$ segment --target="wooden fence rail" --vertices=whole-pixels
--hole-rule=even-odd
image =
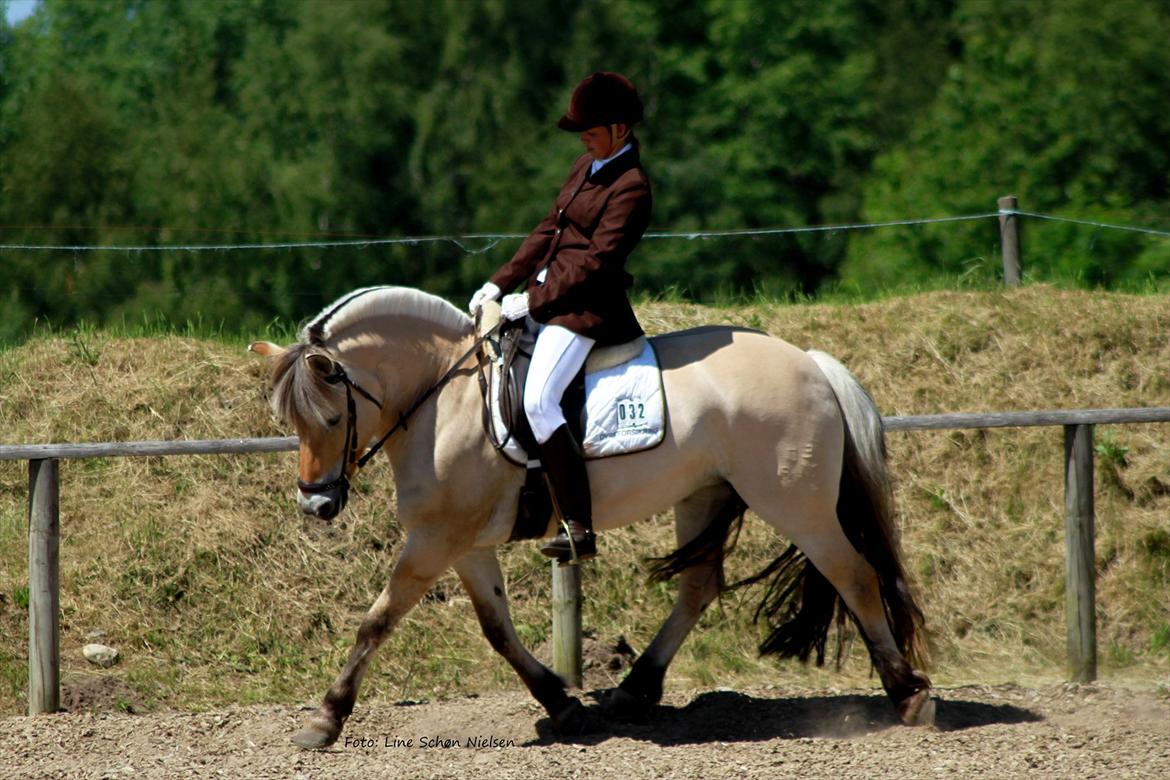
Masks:
[[[297,450],[297,440],[291,436],[274,438],[189,441],[151,441],[116,443],[27,445],[0,445],[0,459],[29,461],[29,714],[56,711],[60,707],[59,586],[59,460],[98,457],[273,453]],[[1096,677],[1093,470],[1093,425],[1170,422],[1170,408],[1140,408],[895,416],[883,418],[888,431],[950,430],[1004,427],[1063,426],[1065,434],[1066,619],[1067,623],[1068,675],[1074,681],[1088,682]],[[575,567],[559,567],[553,563],[554,623],[554,669],[569,681],[581,684],[580,579]]]

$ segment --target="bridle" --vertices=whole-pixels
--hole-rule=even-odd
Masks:
[[[383,410],[383,404],[350,377],[340,362],[333,360],[334,371],[323,379],[330,385],[344,384],[346,392],[347,418],[345,440],[346,459],[338,477],[328,481],[308,482],[298,479],[297,484],[299,490],[306,496],[341,489],[341,505],[346,502],[350,483],[349,474],[352,466],[355,472],[364,467],[398,430],[407,430],[407,421],[422,405],[450,382],[465,361],[473,355],[480,354],[484,342],[499,328],[498,324],[478,337],[470,349],[457,359],[438,381],[430,387],[407,409],[399,414],[398,421],[362,455],[358,458],[358,440],[355,392],[374,404],[379,410]]]
[[[350,467],[357,459],[358,442],[356,404],[354,397],[355,391],[372,403],[381,411],[382,403],[348,376],[343,366],[339,362],[333,361],[334,371],[323,379],[329,385],[344,384],[346,392],[347,415],[345,439],[346,459],[337,478],[329,481],[308,482],[298,479],[297,486],[302,493],[309,495],[331,491],[340,486],[342,493],[341,501],[344,505],[348,493],[349,483],[348,474]],[[364,464],[364,459],[358,462],[359,467]]]

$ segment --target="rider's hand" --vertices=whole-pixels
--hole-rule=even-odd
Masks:
[[[471,298],[468,307],[470,313],[474,315],[482,307],[484,303],[498,298],[501,292],[500,288],[495,284],[489,281],[482,286]]]
[[[510,321],[520,319],[526,316],[529,309],[528,292],[517,294],[511,294],[504,297],[501,303],[501,316],[506,320]]]

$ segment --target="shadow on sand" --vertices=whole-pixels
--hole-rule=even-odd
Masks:
[[[616,736],[656,743],[662,746],[718,742],[752,742],[776,739],[825,738],[853,738],[901,726],[888,699],[880,695],[838,695],[784,698],[759,698],[731,691],[704,692],[683,707],[655,706],[644,723],[632,723],[607,719],[600,703],[609,691],[593,691],[587,695],[596,702],[589,706],[586,733],[575,737],[558,736],[547,718],[536,723],[539,738],[532,745],[572,742],[578,744],[598,744]],[[1018,724],[1041,721],[1041,715],[1019,707],[940,698],[937,702],[936,726],[943,733],[996,724]]]

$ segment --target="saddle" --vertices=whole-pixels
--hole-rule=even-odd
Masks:
[[[562,398],[561,407],[575,440],[581,444],[585,459],[595,459],[645,450],[660,444],[665,434],[665,406],[660,370],[652,342],[642,336],[630,342],[594,349]],[[485,344],[490,366],[480,380],[484,399],[483,426],[492,444],[508,460],[527,469],[512,540],[540,537],[548,526],[553,507],[538,456],[539,449],[523,408],[523,390],[540,325],[530,318],[504,324]],[[479,325],[481,334],[490,331],[499,320],[499,303],[485,304]]]

